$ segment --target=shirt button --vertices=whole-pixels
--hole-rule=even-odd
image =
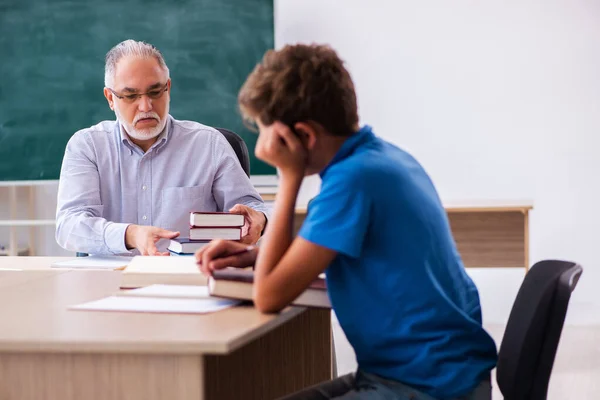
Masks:
[[[147,188],[146,184],[145,186],[144,184],[142,187],[143,190],[146,190]]]
[[[147,220],[147,216],[145,214],[142,218],[143,220]]]

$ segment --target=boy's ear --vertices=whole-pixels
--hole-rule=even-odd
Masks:
[[[315,147],[317,135],[315,128],[310,124],[303,122],[296,122],[293,128],[295,132],[306,149],[311,150]]]

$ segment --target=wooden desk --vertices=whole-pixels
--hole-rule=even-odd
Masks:
[[[60,269],[52,268],[51,264],[55,262],[72,260],[75,257],[54,257],[32,256],[20,257],[14,256],[0,257],[0,272],[3,272],[3,269],[16,269],[29,270],[52,271],[65,271],[65,269]]]
[[[330,311],[291,307],[276,315],[263,315],[250,306],[242,306],[211,314],[195,315],[71,311],[68,306],[104,297],[118,291],[119,271],[49,270],[48,258],[1,257],[0,268],[19,267],[19,259],[33,269],[26,271],[0,271],[0,399],[90,400],[103,399],[272,399],[330,378],[331,374]]]
[[[528,269],[530,265],[529,256],[529,211],[533,208],[532,204],[513,202],[481,202],[473,204],[450,203],[445,205],[456,244],[466,267],[515,267]]]
[[[489,202],[449,203],[445,205],[454,238],[464,263],[466,267],[506,267],[529,268],[529,211],[534,207],[530,204],[523,202]],[[306,208],[297,208],[294,221],[296,234],[304,219],[307,212]]]

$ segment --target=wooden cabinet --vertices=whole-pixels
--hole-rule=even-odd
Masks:
[[[531,204],[522,202],[490,202],[468,203],[450,203],[445,205],[456,244],[466,267],[522,268],[529,269],[529,211],[533,208]],[[295,216],[295,233],[299,229],[306,215],[306,208],[297,208]]]

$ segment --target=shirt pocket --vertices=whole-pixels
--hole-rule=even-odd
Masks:
[[[177,230],[181,232],[182,236],[188,236],[184,233],[189,229],[190,212],[197,211],[213,211],[214,206],[214,202],[209,199],[211,196],[210,187],[202,186],[194,186],[192,187],[172,187],[163,189],[161,195],[162,208],[161,217],[161,227],[172,230]]]

